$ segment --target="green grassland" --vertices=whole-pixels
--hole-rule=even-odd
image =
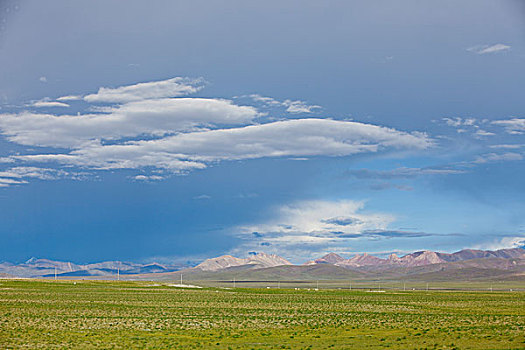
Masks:
[[[376,348],[401,349],[525,349],[525,292],[421,291],[391,291],[375,292],[356,290],[235,289],[216,288],[182,289],[155,282],[47,281],[15,280],[0,280],[0,348],[44,348],[100,348],[131,349],[135,348],[222,349],[372,349]]]

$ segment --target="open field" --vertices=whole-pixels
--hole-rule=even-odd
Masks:
[[[21,280],[0,280],[0,348],[161,348],[272,349],[276,348],[295,349],[387,348],[410,349],[521,349],[525,348],[525,292],[495,292],[395,291],[373,292],[362,290],[229,289],[214,288],[194,289],[181,289],[154,282],[47,281]]]
[[[353,290],[376,291],[374,290],[389,291],[426,291],[428,287],[428,291],[477,291],[481,292],[498,291],[503,292],[507,291],[520,292],[525,292],[525,282],[517,281],[460,281],[456,282],[446,281],[433,281],[429,282],[419,281],[402,281],[380,280],[367,281],[359,280],[328,280],[324,279],[312,280],[262,280],[258,281],[250,280],[236,280],[232,279],[228,280],[191,280],[184,280],[188,283],[201,286],[221,288],[231,288],[234,286],[238,288],[270,288],[293,289],[297,288],[302,289],[313,289],[317,288],[322,289]]]

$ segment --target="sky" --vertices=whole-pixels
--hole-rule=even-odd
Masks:
[[[364,252],[380,255],[426,250],[453,252],[464,248],[497,249],[525,246],[525,88],[525,4],[519,0],[411,1],[197,1],[107,1],[74,2],[66,0],[34,1],[4,0],[0,2],[0,261],[22,262],[34,256],[80,263],[115,260],[190,264],[225,253],[245,258],[250,252],[275,253],[297,264],[333,251],[345,257]]]

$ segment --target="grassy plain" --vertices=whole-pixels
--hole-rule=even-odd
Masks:
[[[59,281],[0,280],[0,348],[83,348],[111,348],[120,349],[147,348],[212,349],[344,349],[352,348],[429,349],[525,349],[525,292],[386,291],[381,293],[358,290],[227,289],[216,288],[182,289],[171,287],[163,283],[140,282]]]

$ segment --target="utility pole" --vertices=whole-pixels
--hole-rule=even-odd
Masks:
[[[319,281],[317,279],[317,289],[319,289]]]
[[[181,273],[180,278],[180,285],[183,285],[183,276]]]
[[[426,286],[426,290],[428,293],[428,289],[429,285],[427,282]]]
[[[280,289],[280,281],[278,281],[278,289]]]
[[[120,262],[117,262],[117,279],[119,282],[120,278]]]
[[[404,282],[403,287],[403,291],[406,291],[406,282]]]
[[[352,282],[350,282],[349,287],[350,290],[352,290]]]
[[[56,282],[57,278],[57,269],[55,265],[54,270],[54,279]]]

